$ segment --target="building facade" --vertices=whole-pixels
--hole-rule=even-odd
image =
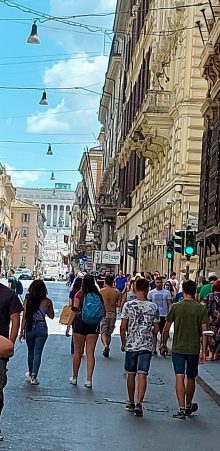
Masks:
[[[220,6],[218,1],[218,6],[213,3],[214,9],[215,20],[209,21],[208,35],[203,36],[206,40],[202,54],[201,61],[201,68],[204,78],[208,81],[207,94],[203,104],[202,111],[204,118],[204,129],[202,148],[201,178],[200,195],[199,222],[199,231],[197,238],[199,245],[200,263],[199,272],[206,276],[214,272],[220,277],[220,82],[219,84],[220,75]]]
[[[131,0],[128,13],[123,13],[128,9],[126,0],[118,0],[114,28],[116,40],[120,40],[121,55],[120,72],[120,93],[112,98],[113,110],[118,110],[118,142],[111,144],[118,166],[118,197],[116,230],[118,246],[121,253],[121,265],[125,271],[132,272],[135,263],[139,270],[148,271],[158,270],[166,274],[169,270],[165,252],[167,239],[175,235],[175,231],[188,228],[198,220],[200,180],[201,144],[203,129],[203,119],[200,111],[206,90],[205,81],[201,76],[198,67],[203,46],[198,28],[194,24],[203,17],[197,6],[192,6],[190,0],[186,0],[183,5],[176,4],[176,9],[171,0],[166,0],[166,7],[159,9],[157,0]],[[137,263],[133,258],[128,256],[128,241],[138,237]],[[175,253],[174,268],[178,273],[186,271],[186,258]],[[102,109],[102,121],[111,134],[113,120]],[[198,260],[195,256],[191,261],[191,276],[195,275]]]
[[[77,186],[76,191],[75,204],[72,211],[72,235],[71,239],[72,245],[72,252],[73,262],[76,261],[80,264],[82,268],[93,269],[93,253],[94,251],[100,243],[100,232],[97,237],[97,234],[94,229],[94,225],[96,222],[96,209],[97,199],[102,173],[103,156],[102,145],[90,149],[86,149],[83,154],[79,167],[79,171],[82,176],[82,181]],[[86,261],[82,261],[83,254],[88,257]]]
[[[17,188],[17,199],[31,201],[39,207],[41,212],[45,215],[46,219],[45,227],[46,231],[46,235],[44,241],[43,264],[45,274],[53,276],[57,278],[60,276],[65,276],[69,269],[69,259],[71,227],[71,214],[72,206],[75,200],[75,192],[71,189],[71,185],[67,184],[55,184],[55,189],[29,188]]]
[[[15,199],[12,203],[12,227],[13,239],[12,262],[13,267],[16,268],[21,267],[30,269],[35,275],[42,274],[43,272],[43,254],[44,238],[46,233],[44,228],[44,224],[46,220],[45,216],[35,204]]]
[[[7,272],[11,265],[11,257],[13,245],[13,236],[11,228],[11,206],[12,202],[15,197],[15,189],[11,182],[11,177],[7,173],[4,167],[0,164],[0,274],[2,271]]]

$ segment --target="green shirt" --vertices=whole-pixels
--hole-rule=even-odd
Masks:
[[[15,277],[14,276],[10,276],[8,279],[8,281],[11,285],[11,289],[14,291],[16,291],[17,287],[17,281]]]
[[[212,284],[211,283],[204,285],[201,289],[200,294],[199,292],[200,300],[201,301],[203,301],[206,296],[212,292]]]
[[[208,314],[206,308],[194,300],[190,301],[186,300],[183,300],[178,303],[173,304],[167,317],[167,321],[174,324],[174,333],[172,349],[173,352],[183,354],[199,354],[200,350],[200,339],[202,335],[202,324],[208,323]]]

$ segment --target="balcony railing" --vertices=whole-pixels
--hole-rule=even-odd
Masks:
[[[148,90],[145,98],[143,106],[143,110],[147,112],[148,113],[168,113],[170,107],[171,97],[171,92],[169,91]]]

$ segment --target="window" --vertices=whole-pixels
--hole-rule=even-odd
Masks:
[[[22,213],[22,222],[24,223],[28,223],[30,220],[30,214],[28,213]]]
[[[28,237],[29,228],[27,227],[22,227],[21,230],[21,236],[24,237]]]
[[[21,250],[23,251],[27,251],[28,249],[28,245],[27,241],[21,241]]]
[[[21,261],[23,264],[26,264],[26,257],[24,256],[22,256]]]
[[[14,219],[14,214],[15,213],[11,212],[11,219]]]

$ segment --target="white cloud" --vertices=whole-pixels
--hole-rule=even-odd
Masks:
[[[65,102],[63,98],[62,101],[54,108],[50,108],[43,114],[40,113],[27,118],[27,132],[32,133],[66,132],[69,131],[69,123],[65,119],[61,113],[65,112],[66,108],[65,107]]]
[[[5,164],[5,167],[7,171],[7,173],[11,176],[12,182],[15,187],[17,186],[21,187],[26,185],[30,182],[34,182],[38,180],[41,173],[29,171],[25,171],[19,172],[20,171],[15,171],[13,167],[7,164]]]
[[[27,131],[30,133],[64,133],[70,131],[71,133],[78,132],[80,127],[80,132],[90,132],[97,123],[97,118],[96,113],[98,110],[100,96],[81,90],[72,90],[65,93],[61,102],[54,108],[50,108],[43,114],[37,114],[27,118]],[[101,88],[108,61],[108,58],[103,56],[95,57],[92,61],[85,53],[85,58],[64,61],[62,60],[51,67],[46,69],[44,73],[43,80],[45,86],[62,88],[75,86],[84,87],[88,86],[92,91],[99,92]],[[50,90],[48,93],[48,101],[50,101]]]

